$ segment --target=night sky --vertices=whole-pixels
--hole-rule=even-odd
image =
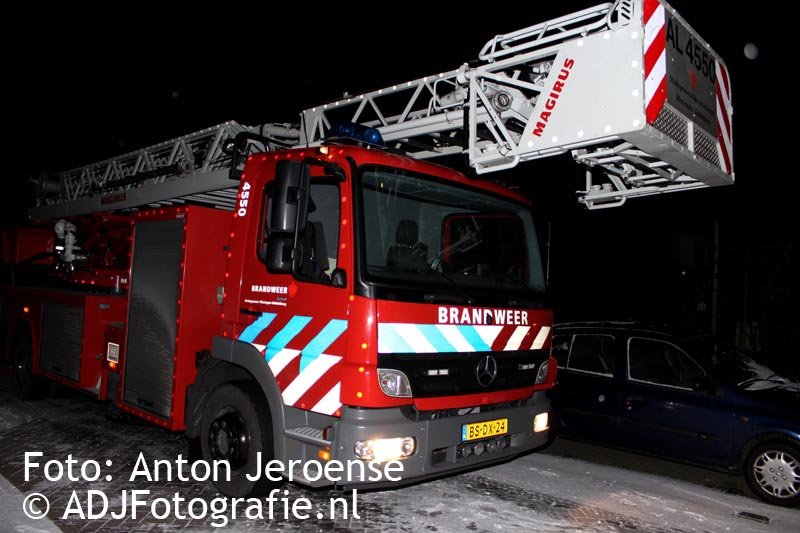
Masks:
[[[245,124],[295,121],[300,110],[335,98],[453,68],[475,57],[482,44],[493,36],[595,4],[587,1],[488,3],[478,11],[457,3],[374,3],[317,9],[296,7],[292,17],[284,4],[277,14],[265,3],[256,8],[221,2],[209,10],[198,6],[170,12],[136,3],[110,11],[62,6],[47,12],[24,7],[20,16],[6,19],[3,42],[6,131],[11,144],[4,158],[12,164],[4,179],[13,193],[3,195],[3,221],[14,221],[29,202],[23,187],[24,177],[46,171],[55,172],[128,151],[232,119]],[[756,312],[753,301],[780,286],[779,309],[800,309],[796,273],[799,225],[790,186],[796,173],[791,164],[792,139],[777,136],[778,127],[790,126],[794,112],[785,107],[793,89],[775,81],[782,67],[780,16],[774,10],[742,9],[729,3],[684,0],[671,3],[727,62],[733,79],[736,186],[633,201],[621,209],[587,213],[578,206],[573,195],[580,172],[568,158],[525,164],[504,178],[533,196],[544,234],[549,221],[552,231],[551,279],[557,314],[561,318],[645,317],[707,325],[708,317],[696,309],[708,283],[714,219],[720,222],[722,296],[727,305],[724,319],[728,334],[733,336],[736,322]],[[744,56],[745,44],[754,43],[760,53],[754,61]],[[742,270],[758,254],[759,266]]]

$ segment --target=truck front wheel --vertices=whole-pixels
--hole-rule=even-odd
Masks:
[[[230,479],[226,479],[224,468],[218,468],[219,475],[215,485],[225,496],[236,497],[261,496],[280,485],[282,481],[272,481],[266,475],[263,469],[274,457],[272,426],[268,408],[264,399],[254,387],[247,384],[240,385],[224,384],[215,389],[207,401],[202,417],[200,441],[203,459],[213,467],[213,461],[227,460],[230,465]],[[261,472],[257,471],[261,464]]]
[[[36,400],[44,398],[47,394],[49,390],[49,383],[41,377],[33,373],[33,357],[31,341],[28,335],[23,333],[16,336],[12,349],[14,365],[14,388],[18,397],[23,400]]]

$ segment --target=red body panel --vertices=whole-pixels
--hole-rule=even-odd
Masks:
[[[119,402],[119,408],[172,430],[179,430],[185,428],[185,410],[186,388],[193,383],[197,372],[196,363],[197,352],[210,349],[213,336],[220,333],[221,307],[217,300],[217,289],[223,287],[225,262],[229,253],[226,249],[230,238],[230,213],[223,211],[199,207],[187,207],[154,210],[137,213],[137,219],[166,220],[180,218],[184,220],[180,282],[178,294],[177,334],[175,340],[173,367],[172,400],[170,417],[166,418],[153,414],[123,400]],[[125,390],[125,363],[120,366],[122,375],[121,390]]]
[[[25,228],[3,228],[2,233],[2,247],[0,254],[2,264],[13,264],[15,265],[40,253],[52,252],[54,248],[55,236],[52,228],[36,227],[29,227]]]
[[[34,355],[33,360],[33,371],[70,388],[85,390],[99,396],[102,385],[101,376],[105,370],[105,329],[108,324],[124,321],[127,299],[123,296],[88,294],[76,291],[58,290],[47,290],[31,288],[18,288],[12,291],[6,291],[3,296],[8,300],[9,323],[7,332],[8,338],[27,329],[30,335]],[[43,308],[44,304],[56,304],[83,309],[84,316],[80,357],[80,367],[78,381],[70,379],[51,370],[40,367],[40,358]]]

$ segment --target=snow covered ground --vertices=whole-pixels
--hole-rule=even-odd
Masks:
[[[395,491],[363,495],[363,502],[376,504],[386,511],[386,519],[380,528],[408,531],[644,531],[667,532],[692,531],[800,531],[800,510],[775,507],[746,496],[731,494],[694,483],[557,455],[556,449],[546,453],[533,454],[499,466]],[[765,523],[737,516],[742,511],[762,516],[770,522]],[[602,450],[589,445],[580,445],[585,451]]]
[[[493,467],[399,489],[357,494],[360,519],[258,520],[238,519],[223,529],[212,529],[210,520],[159,520],[148,514],[136,520],[83,521],[59,519],[71,490],[102,489],[112,493],[134,489],[149,489],[159,496],[175,493],[210,500],[220,495],[208,483],[129,483],[116,473],[128,470],[140,449],[150,457],[172,459],[186,450],[182,436],[147,425],[129,426],[106,418],[104,405],[81,396],[66,395],[34,403],[18,402],[0,382],[0,474],[11,483],[0,483],[0,531],[28,532],[53,530],[54,526],[66,531],[356,531],[451,532],[583,531],[598,532],[631,531],[666,532],[786,531],[800,532],[800,509],[786,509],[763,503],[746,494],[742,479],[697,468],[590,445],[559,440],[550,449]],[[78,458],[111,458],[117,466],[114,483],[49,482],[40,476],[27,482],[23,479],[23,453],[29,450],[42,450],[46,457],[62,457],[71,452]],[[25,519],[20,502],[32,492],[41,492],[51,499],[50,523]],[[288,486],[289,498],[308,498],[320,511],[325,509],[328,499],[343,493],[310,490],[297,486]],[[750,512],[752,519],[739,515]]]

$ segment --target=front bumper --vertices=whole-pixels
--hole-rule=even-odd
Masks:
[[[402,461],[401,481],[372,481],[361,479],[352,479],[346,483],[340,483],[344,487],[369,487],[396,486],[488,465],[510,459],[520,454],[544,445],[547,441],[549,431],[533,433],[533,420],[537,414],[549,412],[550,404],[544,391],[539,391],[531,398],[519,405],[497,408],[474,414],[441,417],[425,420],[411,420],[401,408],[371,409],[343,408],[340,420],[336,423],[334,440],[331,447],[332,457],[344,463],[356,460],[354,449],[356,442],[379,438],[413,437],[417,440],[415,453]],[[466,457],[461,452],[462,425],[471,423],[487,421],[502,418],[508,418],[508,430],[505,436],[505,448]],[[492,437],[471,442],[491,441],[497,439]]]

